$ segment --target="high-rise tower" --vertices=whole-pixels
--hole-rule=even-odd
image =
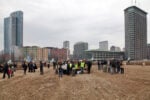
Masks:
[[[108,51],[108,41],[103,41],[99,42],[99,49],[102,51]]]
[[[64,41],[63,44],[63,48],[68,49],[69,49],[69,41]]]
[[[4,52],[6,53],[10,53],[14,50],[13,49],[14,46],[21,47],[23,46],[23,12],[21,11],[18,11],[11,13],[10,17],[4,18]]]
[[[75,59],[85,59],[86,57],[85,50],[88,50],[88,43],[86,42],[79,42],[75,44],[74,45],[74,50],[73,55]]]
[[[66,49],[67,49],[67,61],[70,57],[69,58],[70,55],[70,48],[69,50],[70,46],[69,41],[64,41],[63,44],[63,48]]]
[[[139,8],[135,6],[130,6],[132,7],[129,7],[124,10],[125,18],[125,50],[126,58],[130,59],[139,60],[147,58],[147,13]]]

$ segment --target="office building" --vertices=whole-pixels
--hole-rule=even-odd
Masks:
[[[69,41],[64,41],[63,44],[63,48],[67,50],[67,60],[69,60],[70,56],[70,46]]]
[[[121,51],[120,47],[112,46],[110,47],[110,51],[115,52],[120,52]]]
[[[23,46],[23,12],[21,11],[18,11],[11,13],[9,17],[5,18],[4,19],[4,52],[10,54],[11,54],[13,50],[12,50],[14,46],[18,46],[19,48]]]
[[[89,50],[85,51],[89,54],[91,54],[91,55],[90,59],[93,60],[97,61],[98,60],[110,60],[114,59],[123,60],[124,58],[124,52],[120,52],[108,51],[102,51],[98,49],[94,50]]]
[[[64,41],[63,44],[63,48],[69,49],[70,45],[69,47],[69,41]]]
[[[10,35],[11,35],[9,31],[10,31],[10,17],[6,18],[4,18],[4,53],[9,53],[10,51],[11,43],[10,45],[11,39],[10,41],[11,37]]]
[[[99,49],[102,51],[108,51],[108,41],[103,41],[99,42]]]
[[[85,50],[88,50],[88,43],[86,42],[79,42],[74,45],[73,58],[76,59],[85,59],[86,57]]]
[[[135,6],[130,6],[132,7],[129,7],[124,10],[125,20],[125,54],[127,59],[131,59],[138,60],[146,59],[147,57],[147,13],[139,8]]]

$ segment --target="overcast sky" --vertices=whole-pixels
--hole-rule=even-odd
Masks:
[[[101,41],[108,40],[109,42],[109,47],[112,45],[118,46],[122,48],[124,47],[124,34],[125,36],[124,29],[124,9],[132,5],[132,0],[0,0],[0,50],[3,49],[3,25],[4,17],[8,17],[12,11],[21,10],[24,12],[24,46],[30,46],[35,45],[43,47],[48,46],[59,47],[60,49],[63,45],[63,41],[65,40],[69,40],[70,41],[71,49],[72,50],[75,43],[79,41],[84,41],[89,43],[89,49],[95,49],[99,48],[99,42]],[[150,13],[150,0],[137,0],[137,4],[136,5],[147,12]],[[148,42],[150,43],[150,17],[149,13],[147,17],[148,19]]]

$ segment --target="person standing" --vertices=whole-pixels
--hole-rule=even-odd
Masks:
[[[24,71],[24,75],[26,75],[27,67],[26,63],[24,62],[22,65]]]
[[[37,66],[35,62],[31,65],[33,65],[33,72],[35,72],[37,68]]]
[[[54,61],[53,64],[53,70],[57,69],[56,68],[56,61]]]
[[[119,73],[120,71],[121,60],[120,62],[119,59],[116,63],[116,67],[117,71],[115,72]]]
[[[81,63],[81,72],[83,75],[84,71],[85,64],[83,60]]]
[[[116,62],[114,58],[110,63],[111,69],[111,74],[114,74],[115,73],[116,63],[114,62]]]
[[[67,74],[70,75],[70,62],[68,60],[67,65]]]
[[[14,75],[15,69],[12,63],[10,66],[11,73],[11,77],[15,76]]]
[[[49,69],[50,67],[50,63],[49,62],[47,66],[48,66]]]
[[[17,64],[15,61],[13,67],[14,65],[14,72],[16,72]]]
[[[88,74],[90,74],[92,65],[92,63],[93,62],[89,61],[88,60],[87,65],[88,69],[87,67]]]
[[[9,79],[10,77],[8,70],[9,67],[7,63],[5,63],[4,68],[3,75],[3,79],[5,79],[5,74],[9,75],[8,76]]]
[[[33,65],[31,61],[30,62],[28,65],[29,68],[29,72],[33,72]]]
[[[62,64],[61,60],[58,64],[59,64],[58,72],[59,76],[59,78],[62,78],[63,74]]]
[[[97,65],[98,63],[98,70],[100,70],[100,63],[101,63],[98,59]]]
[[[44,74],[43,69],[43,64],[41,60],[40,63],[40,74],[43,75]]]
[[[69,73],[72,74],[73,62],[71,61],[69,65]]]

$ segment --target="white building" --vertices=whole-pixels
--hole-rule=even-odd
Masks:
[[[99,42],[99,49],[102,51],[108,51],[108,41],[103,41]]]

